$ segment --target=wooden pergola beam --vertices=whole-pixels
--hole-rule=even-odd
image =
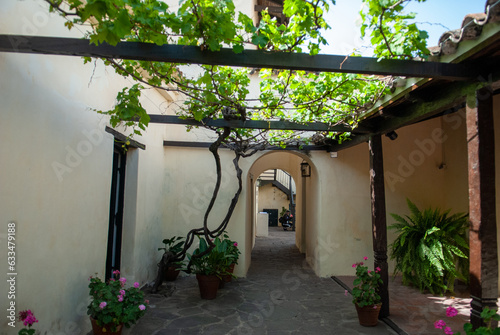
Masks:
[[[236,120],[214,119],[204,119],[200,121],[190,118],[184,118],[174,115],[154,115],[150,114],[150,123],[156,123],[173,124],[199,126],[224,127],[236,128],[257,129],[285,130],[308,131],[316,132],[317,131],[342,132],[362,133],[370,133],[371,130],[366,127],[353,128],[343,125],[328,125],[330,124],[316,122],[303,124],[287,121],[272,121],[250,120]]]
[[[369,138],[370,183],[371,212],[372,220],[372,231],[374,258],[374,268],[380,268],[380,275],[383,283],[378,287],[381,298],[382,305],[379,318],[384,318],[389,316],[390,312],[388,283],[389,283],[387,247],[387,233],[384,176],[382,139],[380,135],[376,135]]]
[[[493,116],[493,94],[489,86],[478,91],[467,101],[466,114],[468,162],[469,198],[469,215],[470,223],[469,238],[470,254],[469,258],[470,270],[471,320],[475,330],[485,324],[480,315],[484,307],[496,308],[498,297],[498,263],[496,213],[495,166],[495,140]]]
[[[0,38],[0,52],[29,53],[72,56],[138,60],[164,62],[235,66],[240,67],[300,70],[315,72],[333,72],[352,73],[372,75],[383,75],[431,78],[444,78],[452,80],[463,80],[477,77],[477,68],[460,64],[403,60],[379,60],[375,58],[332,55],[312,55],[301,53],[269,52],[258,50],[245,50],[239,54],[235,54],[232,49],[225,48],[215,52],[204,50],[196,46],[172,45],[164,45],[160,46],[152,43],[132,42],[121,42],[114,46],[105,43],[95,46],[85,39],[14,35],[8,35],[2,34]]]
[[[455,106],[462,105],[465,101],[465,97],[477,87],[477,82],[459,82],[448,83],[441,88],[435,88],[434,91],[437,98],[433,100],[411,104],[405,107],[396,108],[389,118],[380,118],[377,120],[367,120],[359,125],[370,127],[373,131],[373,135],[382,135],[408,125],[427,119],[440,113],[452,111]],[[331,144],[330,151],[338,151],[346,149],[368,141],[370,137],[370,134],[353,135],[350,140],[337,144]]]

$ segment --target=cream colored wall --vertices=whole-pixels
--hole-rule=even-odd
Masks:
[[[164,237],[178,235],[185,236],[192,229],[203,227],[203,218],[214,189],[216,178],[215,161],[208,149],[169,147],[164,147],[164,170],[165,178],[163,186],[165,190],[165,196],[162,200],[162,205],[157,209],[163,211],[167,219],[164,226]],[[218,199],[214,205],[208,220],[208,225],[212,230],[219,226],[226,215],[230,202],[238,188],[233,162],[234,154],[225,148],[220,150],[222,173],[222,180]],[[244,188],[228,226],[227,231],[230,237],[238,243],[241,250],[247,248],[245,237],[246,223],[245,205],[247,197]],[[238,275],[244,275],[249,264],[242,258],[234,271]],[[247,159],[241,159],[240,166],[245,172],[248,164]],[[246,173],[243,173],[243,186],[245,186]]]
[[[88,301],[88,277],[96,273],[102,277],[105,270],[113,149],[113,137],[104,131],[108,119],[90,109],[108,109],[112,107],[117,93],[128,81],[115,75],[100,62],[83,65],[83,60],[73,57],[0,53],[1,134],[0,159],[2,166],[0,177],[0,221],[16,223],[16,311],[32,309],[40,321],[35,328],[45,334],[77,333],[84,334],[90,329],[86,308]],[[154,279],[157,259],[158,236],[162,235],[166,212],[157,209],[163,206],[163,145],[164,129],[151,126],[145,136],[136,139],[147,145],[147,150],[131,149],[128,154],[125,214],[122,255],[122,271],[130,281],[138,281],[143,284]],[[30,0],[25,1],[4,1],[0,3],[0,32],[11,34],[28,34],[46,36],[83,36],[76,28],[69,33],[63,26],[64,21],[49,13],[45,2]],[[147,92],[142,102],[152,110],[158,110],[160,98],[153,92]],[[7,269],[6,251],[0,255],[1,268]],[[6,324],[9,320],[4,317],[0,325],[1,329],[12,329]],[[6,281],[1,281],[0,292],[7,292]],[[9,301],[3,299],[1,305],[5,312]],[[3,228],[0,236],[5,239]]]
[[[274,187],[270,184],[263,186],[259,187],[259,201],[258,206],[259,210],[257,211],[261,212],[265,209],[278,209],[278,216],[281,212],[284,206],[288,210],[291,201],[287,199],[287,195],[280,190],[276,187]]]

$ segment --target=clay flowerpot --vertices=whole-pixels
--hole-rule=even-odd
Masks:
[[[200,291],[200,295],[202,299],[204,299],[211,300],[216,298],[217,293],[220,283],[221,280],[215,275],[205,275],[197,274],[196,277],[197,278]]]
[[[232,275],[231,275],[234,271],[235,263],[231,264],[227,271],[228,272],[231,274],[223,275],[220,283],[219,288],[223,288],[225,283],[231,282],[232,280]]]
[[[164,271],[164,275],[165,281],[175,281],[178,276],[180,272],[180,270],[178,267],[174,266],[170,266]]]
[[[97,324],[96,320],[91,317],[90,317],[93,333],[95,335],[121,335],[122,333],[123,326],[122,324],[118,325],[115,332],[111,332],[111,326],[107,325],[101,326],[97,325]]]
[[[381,307],[381,303],[375,305],[360,307],[356,304],[355,305],[360,325],[368,327],[372,327],[377,325],[378,323],[378,318],[380,311]]]

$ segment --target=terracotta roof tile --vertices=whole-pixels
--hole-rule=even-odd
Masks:
[[[455,53],[458,47],[458,45],[461,41],[477,39],[481,34],[483,25],[487,23],[500,22],[500,0],[487,0],[485,6],[485,12],[483,13],[469,14],[464,17],[461,28],[443,33],[439,39],[438,46],[430,47],[428,48],[432,57],[435,57],[441,55],[447,55]]]

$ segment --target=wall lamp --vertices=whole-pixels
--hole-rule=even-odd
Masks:
[[[397,139],[398,135],[395,131],[392,131],[387,133],[384,135],[390,139],[390,140],[394,140]]]
[[[301,176],[304,177],[310,177],[311,175],[311,166],[305,161],[300,164],[301,168]]]

